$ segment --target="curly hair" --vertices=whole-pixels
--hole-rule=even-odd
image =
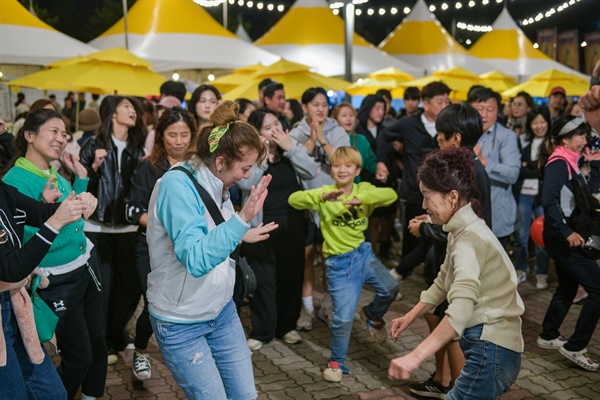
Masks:
[[[194,116],[188,111],[180,107],[172,107],[164,110],[155,127],[155,135],[154,144],[149,159],[151,166],[156,169],[159,169],[163,160],[167,157],[167,152],[164,143],[164,135],[169,126],[180,121],[184,122],[189,128],[191,133],[190,146],[194,143],[198,133],[198,128]]]

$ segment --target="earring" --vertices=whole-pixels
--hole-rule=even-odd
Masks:
[[[220,169],[219,169],[216,171],[220,174],[222,170]]]

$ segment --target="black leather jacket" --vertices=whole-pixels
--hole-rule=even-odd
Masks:
[[[98,200],[98,206],[90,219],[110,225],[116,225],[129,224],[126,217],[125,198],[129,192],[132,177],[135,169],[141,161],[144,154],[143,147],[136,147],[128,142],[121,158],[121,169],[119,174],[117,159],[118,149],[111,139],[107,155],[97,172],[92,167],[95,156],[95,151],[98,147],[97,138],[86,140],[80,152],[80,161],[87,170],[89,179],[88,189]]]

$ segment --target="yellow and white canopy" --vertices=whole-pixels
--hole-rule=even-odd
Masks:
[[[539,50],[534,48],[532,43],[518,26],[505,7],[492,25],[493,30],[484,34],[471,48],[471,53],[493,65],[497,70],[521,80],[526,79],[533,75],[550,69],[554,69],[577,75],[584,76],[576,71],[565,66],[551,59]]]
[[[233,69],[256,63],[271,64],[280,58],[243,41],[217,23],[203,8],[190,0],[137,0],[128,13],[128,29],[129,51],[145,59],[155,65],[158,71],[193,69]],[[124,45],[124,22],[123,18],[96,39],[92,40],[90,44],[100,49],[105,49]]]
[[[410,13],[396,29],[380,44],[379,48],[389,54],[420,68],[419,73],[415,76],[422,76],[437,71],[444,70],[459,66],[466,68],[478,74],[493,70],[492,66],[471,54],[452,37],[429,10],[424,0],[418,0]]]
[[[64,34],[56,30],[33,15],[16,0],[0,0],[0,64],[45,65],[61,59],[90,53],[96,51],[96,49]]]
[[[297,0],[291,8],[269,31],[255,42],[256,45],[285,59],[310,66],[317,73],[328,76],[339,76],[344,74],[345,70],[344,47],[344,22],[340,17],[334,15],[325,0]],[[377,49],[360,36],[354,33],[353,44],[352,73],[360,75],[365,75],[375,70],[391,66],[412,74],[419,73],[418,69],[387,54]]]

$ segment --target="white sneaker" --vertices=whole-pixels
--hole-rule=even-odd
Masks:
[[[527,275],[526,271],[520,270],[518,270],[516,271],[517,275],[517,283],[518,285],[526,281],[527,279]]]
[[[302,338],[299,333],[295,330],[293,330],[286,333],[283,337],[284,341],[289,344],[295,344],[300,343],[302,342]]]
[[[547,289],[548,288],[547,275],[545,274],[540,274],[536,275],[536,289],[541,290]]]
[[[393,268],[389,270],[390,275],[397,281],[401,281],[403,277]]]
[[[342,378],[343,371],[342,371],[340,363],[332,361],[329,361],[326,368],[323,372],[323,380],[330,382],[341,382]]]
[[[562,346],[559,350],[561,354],[581,367],[587,370],[592,371],[597,371],[600,365],[598,361],[591,358],[591,356],[586,347],[582,350],[577,352],[573,352],[569,351]]]
[[[375,323],[368,318],[363,307],[358,314],[360,319],[362,323],[366,325],[365,330],[368,330],[370,335],[378,344],[382,344],[386,342],[388,338],[388,333],[387,333],[385,320],[383,320],[379,323]]]
[[[298,321],[297,320],[296,330],[300,330],[309,331],[313,329],[314,311],[310,313],[303,307],[302,307],[300,315]]]
[[[562,336],[550,340],[546,340],[540,337],[537,338],[537,343],[538,347],[546,349],[559,349],[563,347],[563,346],[567,341],[567,339]]]
[[[247,341],[247,344],[250,350],[253,351],[259,350],[262,347],[264,343],[258,340],[253,339],[249,338]]]
[[[150,360],[148,354],[144,354],[136,350],[133,356],[133,366],[132,370],[135,378],[141,381],[143,381],[151,378],[151,365]]]

